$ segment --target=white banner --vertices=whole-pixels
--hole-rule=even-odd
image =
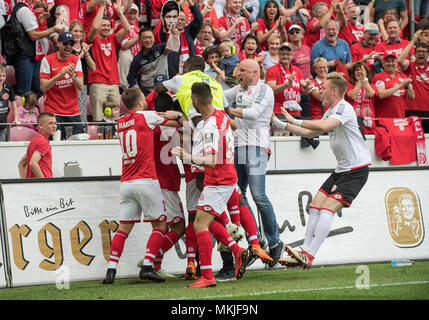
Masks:
[[[54,283],[61,284],[68,281],[97,280],[104,278],[110,251],[110,243],[119,221],[119,181],[81,181],[75,182],[7,183],[2,185],[11,268],[13,286]],[[396,258],[429,259],[429,243],[426,237],[428,231],[429,187],[428,170],[394,171],[370,172],[369,180],[350,208],[345,209],[335,218],[330,236],[321,247],[314,261],[314,265],[356,263],[387,261]],[[266,183],[268,196],[274,207],[282,241],[296,247],[302,243],[308,218],[305,208],[329,174],[325,173],[268,175]],[[143,257],[151,226],[147,223],[138,223],[126,241],[123,254],[118,265],[117,277],[138,277],[137,261]],[[183,274],[186,267],[184,242],[180,240],[164,257],[163,269],[169,273]],[[213,249],[213,266],[215,272],[223,266],[219,253]],[[250,269],[261,269],[264,265],[258,260]],[[246,240],[241,240],[240,246],[247,247]],[[183,190],[180,198],[185,199]],[[186,189],[182,180],[182,190]]]

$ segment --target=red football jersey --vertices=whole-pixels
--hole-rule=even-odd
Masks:
[[[176,130],[175,128],[168,127],[164,127],[156,126],[154,134],[154,149],[156,172],[161,188],[162,189],[172,191],[180,191],[181,175],[176,161],[176,157],[172,155],[170,150],[173,146],[169,142],[169,138],[172,137]]]
[[[154,133],[156,126],[164,124],[168,119],[159,116],[153,111],[130,111],[118,119],[117,129],[122,151],[122,172],[121,181],[127,181],[139,179],[157,179],[154,152]]]
[[[376,98],[374,105],[375,110],[375,114],[377,118],[405,118],[405,98],[406,92],[405,88],[401,88],[392,95],[386,98],[382,99]],[[373,81],[377,87],[384,84],[385,89],[389,89],[400,83],[408,77],[405,74],[397,72],[394,79],[390,75],[383,71],[384,72],[379,73],[374,76]]]
[[[106,38],[107,39],[102,39],[97,35],[95,39],[92,43],[93,44],[92,49],[93,57],[96,64],[96,69],[94,72],[90,70],[88,74],[88,84],[94,83],[115,84],[120,84],[117,57],[116,51],[120,46],[116,40],[115,33],[113,33]]]
[[[205,168],[205,172],[204,185],[210,186],[225,185],[235,185],[237,182],[237,175],[234,163],[234,138],[232,130],[230,126],[230,119],[223,110],[214,109],[214,111],[205,121],[201,132],[204,144],[203,149],[203,155],[216,154],[216,164],[214,168]]]
[[[320,23],[318,19],[314,18],[313,19],[309,21],[306,27],[306,39],[307,37],[306,45],[311,48],[318,41],[324,38],[326,34],[323,28],[321,26],[319,30],[314,31],[314,26],[316,23]]]
[[[84,18],[83,22],[84,26],[85,35],[88,36],[93,21],[99,9],[99,5],[97,5],[95,9],[93,11],[89,12],[87,11],[87,7],[89,3],[89,1],[81,3],[81,10],[83,14]],[[111,20],[111,25],[113,29],[115,27],[114,23],[116,20],[120,20],[119,16],[114,6],[108,3],[107,4],[103,16],[108,16]]]
[[[52,153],[51,146],[47,137],[39,133],[37,136],[32,139],[27,149],[27,159],[26,178],[36,178],[32,171],[29,165],[30,160],[34,152],[38,152],[42,157],[38,163],[45,178],[49,178],[53,177],[52,170]]]
[[[421,68],[416,62],[410,62],[408,69],[404,71],[407,76],[411,77],[413,89],[415,93],[415,99],[410,99],[406,96],[406,110],[429,111],[429,104],[427,101],[429,97],[429,61]]]
[[[381,42],[377,44],[377,47],[375,51],[384,53],[387,52],[388,54],[395,53],[399,57],[402,52],[402,51],[409,43],[409,41],[401,38],[399,42],[392,43],[388,43],[387,40]],[[414,48],[412,48],[409,53],[408,58],[409,60],[411,55],[414,55]]]
[[[236,52],[240,51],[240,46],[245,37],[249,32],[251,28],[249,23],[247,19],[246,18],[244,22],[240,23],[233,33],[230,38],[234,43],[236,47]],[[229,15],[230,14],[225,14],[224,16],[220,17],[218,21],[219,23],[219,31],[222,32],[228,31],[234,24],[236,20],[236,19]]]
[[[77,91],[72,78],[66,73],[63,77],[56,81],[56,82],[49,90],[45,92],[45,101],[44,105],[45,111],[58,115],[72,116],[80,114]],[[66,60],[62,61],[58,59],[58,53],[55,52],[43,58],[40,69],[40,78],[48,79],[52,78],[61,72],[62,68],[67,66],[72,63],[76,65],[75,72],[76,76],[83,77],[81,62],[78,56],[70,55]]]
[[[364,35],[364,26],[362,25],[354,25],[349,22],[347,22],[347,26],[345,28],[341,28],[338,34],[338,38],[340,38],[344,40],[348,43],[349,46],[352,46],[353,43],[360,42]]]
[[[283,91],[276,94],[275,95],[274,114],[281,114],[281,107],[284,106],[288,111],[292,115],[300,115],[300,111],[294,110],[289,110],[286,106],[288,101],[296,101],[299,105],[301,97],[301,89],[300,80],[304,80],[303,72],[292,64],[289,69],[283,68],[280,62],[279,63],[269,68],[266,73],[266,82],[271,81],[275,81],[277,85],[284,83],[291,73],[296,72],[296,75],[291,85]]]

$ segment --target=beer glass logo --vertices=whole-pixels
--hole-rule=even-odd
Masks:
[[[399,247],[416,247],[423,241],[424,235],[423,219],[418,196],[408,188],[403,187],[401,188],[392,188],[387,191],[385,198],[385,203],[388,220],[389,231],[395,245]]]

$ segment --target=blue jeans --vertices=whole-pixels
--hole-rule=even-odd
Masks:
[[[265,192],[265,183],[267,163],[269,159],[269,156],[266,150],[260,147],[252,146],[244,146],[242,147],[235,147],[234,161],[238,177],[238,185],[240,188],[246,203],[250,210],[251,210],[246,194],[247,187],[249,186],[252,197],[261,216],[264,232],[270,247],[279,244],[279,233],[276,218],[273,207]]]
[[[79,114],[80,115],[70,116],[66,116],[56,115],[57,126],[57,130],[61,130],[61,140],[65,140],[66,138],[66,133],[65,129],[67,125],[66,123],[71,122],[81,122],[81,115]],[[84,132],[84,128],[82,123],[78,123],[74,124],[70,124],[70,125],[73,129],[72,128],[72,133],[73,135],[77,134],[82,133]]]
[[[40,88],[40,72],[41,60],[31,60],[27,58],[21,58],[16,58],[11,62],[15,70],[15,76],[17,84],[17,89],[15,93],[20,96],[23,96],[26,92],[32,91],[41,97],[43,94]]]

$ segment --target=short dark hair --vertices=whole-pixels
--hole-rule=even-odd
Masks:
[[[183,69],[186,70],[187,70],[187,72],[198,70],[202,72],[204,72],[205,68],[205,62],[203,58],[199,56],[191,56],[184,62]]]
[[[245,37],[242,41],[241,43],[240,50],[244,50],[244,47],[246,43],[249,39],[251,39],[255,40],[257,49],[259,48],[259,43],[258,38],[254,35],[250,33],[249,34],[245,36]]]
[[[139,38],[143,32],[149,32],[153,33],[153,29],[149,27],[142,27],[139,31]]]
[[[428,51],[429,51],[429,47],[428,44],[421,42],[419,42],[415,47],[415,52],[418,48],[422,48],[427,50]]]
[[[202,55],[205,61],[207,62],[207,60],[210,55],[215,53],[216,54],[220,57],[220,55],[219,50],[217,46],[210,46],[206,48],[205,48]]]
[[[127,108],[128,110],[132,110],[136,108],[138,103],[138,102],[143,94],[140,88],[135,87],[133,88],[126,88],[122,94],[122,100],[124,104]]]
[[[158,112],[164,112],[168,110],[172,110],[173,108],[173,100],[169,94],[167,93],[159,93],[155,99],[154,102],[154,109]]]
[[[192,95],[193,95],[204,105],[212,104],[211,103],[213,99],[210,86],[207,83],[203,82],[197,82],[192,85],[191,89]]]

